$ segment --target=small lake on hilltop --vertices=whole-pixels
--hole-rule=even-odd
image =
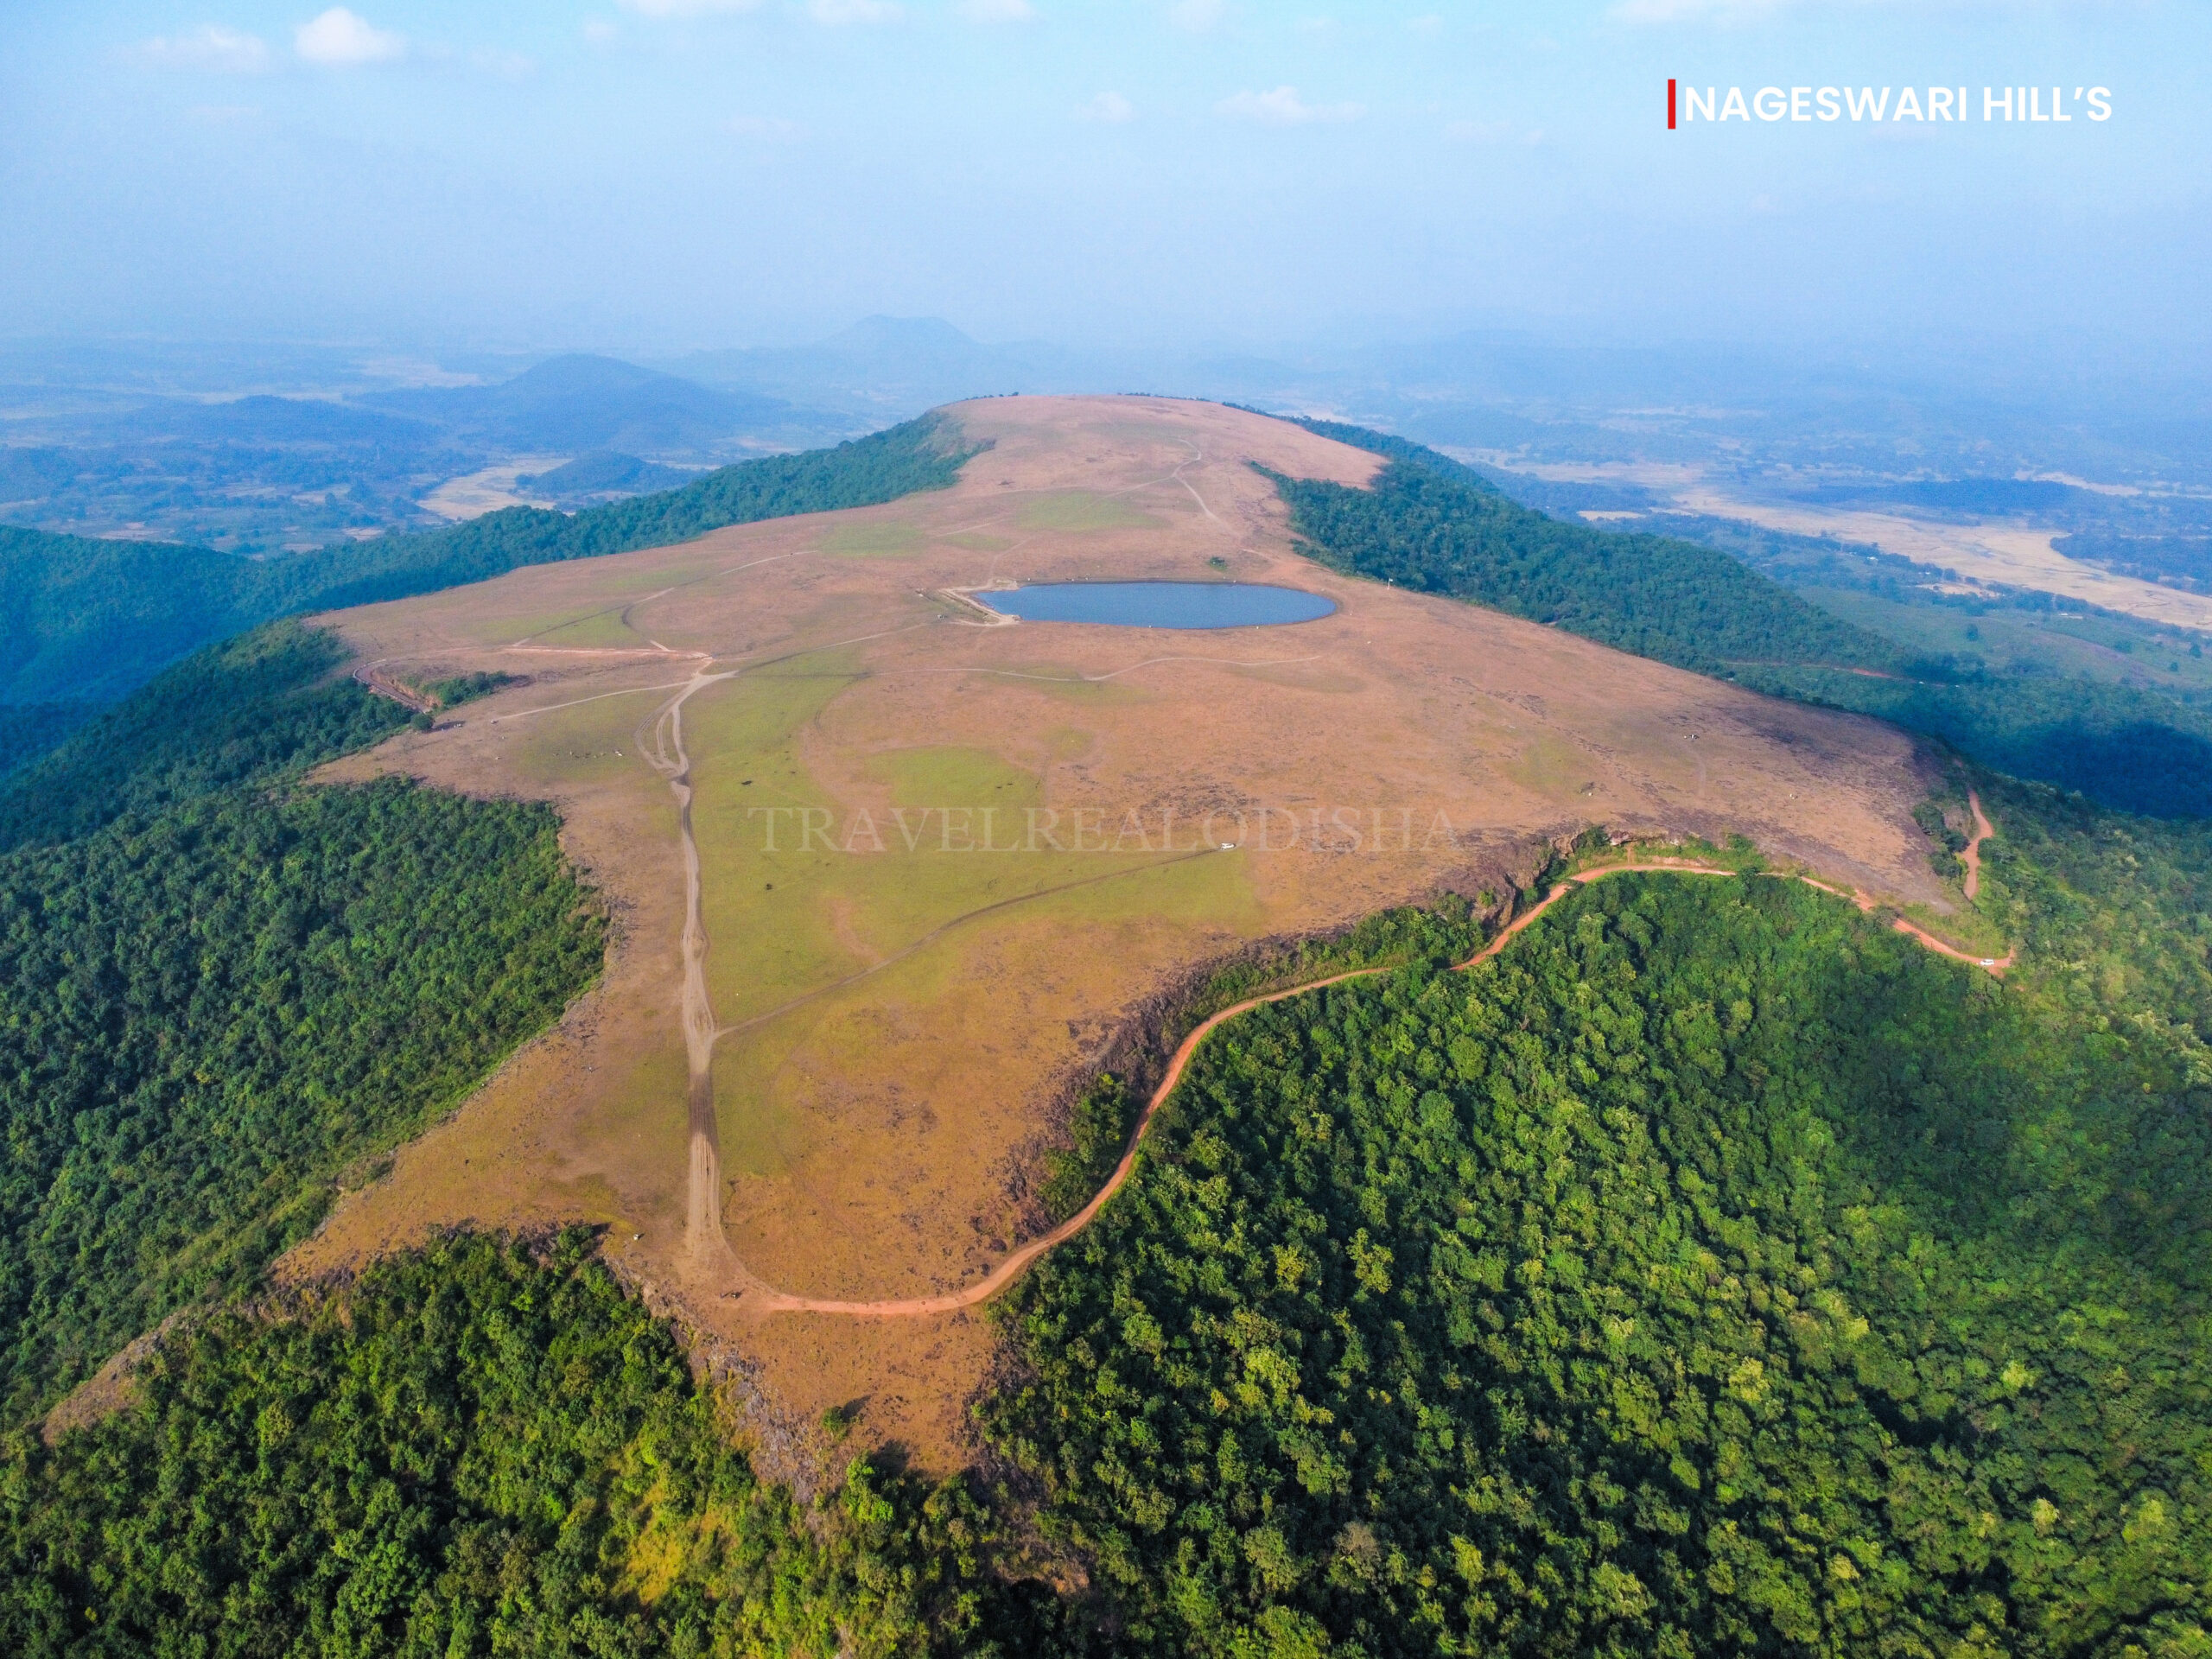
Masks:
[[[1037,584],[974,595],[988,607],[1025,620],[1071,622],[1180,629],[1214,629],[1303,622],[1330,614],[1338,608],[1332,601],[1306,591],[1265,584],[1191,582],[1119,582]]]

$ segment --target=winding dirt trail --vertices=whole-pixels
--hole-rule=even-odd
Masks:
[[[899,1319],[944,1314],[978,1306],[1005,1288],[1036,1259],[1084,1230],[1128,1179],[1153,1118],[1175,1090],[1203,1040],[1219,1026],[1249,1011],[1343,982],[1395,971],[1390,966],[1352,969],[1243,1000],[1213,1014],[1192,1030],[1178,1046],[1135,1128],[1122,1157],[1098,1193],[1081,1210],[1047,1232],[1016,1249],[981,1280],[958,1290],[926,1297],[860,1301],[799,1296],[766,1286],[740,1267],[744,1286],[724,1295],[738,1299],[748,1313],[807,1313],[864,1319]],[[1728,876],[1736,871],[1685,860],[1664,860],[1611,866],[1573,874],[1556,884],[1541,900],[1516,918],[1454,971],[1465,971],[1497,955],[1511,939],[1579,887],[1617,874],[1637,872]],[[1899,918],[1891,926],[1939,953],[2000,975],[2013,960],[1974,958]],[[1875,901],[1863,892],[1841,890],[1806,876],[1795,877],[1820,890],[1852,899],[1863,912],[1875,910]],[[1994,832],[1971,795],[1978,832],[1969,851],[1978,853],[1980,842]]]
[[[648,736],[641,733],[639,747],[649,765],[669,783],[678,806],[679,837],[686,881],[684,922],[681,941],[683,974],[680,1020],[686,1046],[689,1134],[686,1250],[694,1270],[749,1276],[729,1249],[720,1222],[721,1178],[717,1127],[714,1110],[711,1064],[717,1029],[703,971],[708,944],[702,920],[701,862],[693,830],[690,760],[683,741],[683,704],[704,688],[735,677],[739,671],[710,671],[711,661],[702,662],[676,695],[656,713]]]
[[[1980,851],[1981,843],[1994,834],[1993,827],[1985,814],[1976,791],[1969,787],[1967,798],[1974,824],[1974,831],[1961,855],[1966,872],[1963,881],[1963,893],[1970,900],[1977,897],[1980,875]],[[2009,963],[2011,959],[2009,953],[2005,960]]]

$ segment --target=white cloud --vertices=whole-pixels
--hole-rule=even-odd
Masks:
[[[401,35],[373,28],[365,20],[345,7],[333,7],[296,29],[295,38],[296,52],[305,61],[328,66],[356,66],[397,60],[406,54],[406,42]]]
[[[596,46],[609,45],[620,37],[621,31],[617,25],[601,19],[594,19],[585,22],[581,33],[587,43]]]
[[[1331,105],[1313,105],[1303,102],[1294,88],[1285,85],[1266,92],[1241,92],[1224,100],[1216,107],[1221,114],[1274,124],[1288,125],[1354,120],[1365,113],[1363,106],[1351,103]]]
[[[969,22],[979,23],[1025,22],[1034,20],[1037,12],[1028,0],[961,0],[956,10]]]
[[[903,15],[902,8],[893,0],[808,0],[807,13],[817,22],[827,25],[868,24],[894,21]]]
[[[757,7],[760,0],[618,0],[621,6],[643,16],[658,20],[677,20],[751,10]]]
[[[1211,29],[1222,20],[1226,10],[1224,0],[1179,0],[1169,10],[1169,19],[1176,27],[1193,31],[1203,31]]]
[[[254,73],[270,67],[270,54],[266,43],[257,35],[210,23],[191,33],[168,37],[156,37],[143,42],[141,50],[148,59],[168,67],[232,73]]]
[[[1104,90],[1077,109],[1078,118],[1109,124],[1124,124],[1134,118],[1135,111],[1129,99],[1118,92]]]

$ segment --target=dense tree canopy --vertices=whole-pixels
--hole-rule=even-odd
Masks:
[[[208,792],[313,765],[375,741],[404,722],[408,711],[338,673],[347,654],[334,634],[285,620],[196,652],[70,734],[60,746],[0,785],[0,849],[67,840],[123,817],[142,820]]]
[[[1388,462],[1367,489],[1271,474],[1291,512],[1293,530],[1312,553],[1349,572],[1413,588],[1464,598],[1679,666],[1714,673],[1739,658],[1887,664],[1894,656],[1885,643],[1835,619],[1717,550],[1661,537],[1615,535],[1553,518],[1508,499],[1468,470],[1402,440],[1389,440]],[[1329,436],[1357,431],[1315,423]]]
[[[798,1659],[996,1651],[976,1634],[982,1542],[976,1509],[957,1487],[939,1491],[882,1478],[861,1461],[812,1512],[754,1476],[711,1394],[696,1386],[671,1333],[618,1289],[581,1233],[535,1249],[467,1236],[374,1267],[357,1284],[308,1295],[289,1309],[232,1309],[175,1338],[151,1360],[132,1406],[49,1448],[21,1433],[0,1451],[0,1649],[24,1656],[225,1655],[235,1659],[487,1655],[524,1659],[673,1659],[707,1654]]]
[[[264,1264],[315,1224],[345,1166],[414,1133],[560,1011],[598,972],[604,924],[559,852],[556,817],[543,805],[473,801],[393,780],[361,787],[306,788],[304,768],[390,733],[407,712],[342,677],[336,638],[285,620],[194,654],[126,699],[0,791],[0,1122],[10,1151],[0,1168],[0,1403],[10,1418],[41,1405],[178,1306],[252,1284]]]
[[[0,1393],[12,1414],[48,1398],[186,1300],[252,1284],[264,1263],[313,1228],[346,1162],[403,1139],[459,1098],[518,1041],[541,1028],[597,974],[603,929],[558,850],[556,818],[542,805],[475,802],[391,780],[361,787],[222,791],[60,847],[0,855],[0,1118],[11,1153],[0,1172]]]
[[[1620,876],[1585,890],[1470,976],[1413,969],[1256,1010],[1211,1039],[1128,1187],[1096,1224],[1018,1287],[1011,1304],[1031,1380],[988,1408],[995,1437],[1046,1484],[1046,1528],[1096,1560],[1133,1650],[1153,1652],[2200,1652],[2212,1600],[2212,1362],[2202,1338],[2211,1283],[2212,1070],[2188,1033],[2072,1021],[1793,882]]]

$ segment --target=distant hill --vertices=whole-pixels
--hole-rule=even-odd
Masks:
[[[798,347],[723,350],[695,353],[670,365],[708,384],[856,411],[914,412],[965,398],[1007,393],[1098,390],[1094,372],[1069,353],[1040,343],[984,346],[940,318],[899,318],[875,315],[820,342]]]
[[[568,509],[640,493],[677,488],[692,480],[694,474],[616,452],[602,450],[586,454],[543,474],[518,476],[516,487]]]
[[[703,453],[725,446],[741,435],[785,421],[793,412],[788,402],[755,393],[713,389],[683,378],[601,356],[575,354],[555,358],[499,385],[477,387],[418,388],[372,394],[362,401],[369,407],[430,423],[453,437],[505,452],[617,450],[650,454]]]

